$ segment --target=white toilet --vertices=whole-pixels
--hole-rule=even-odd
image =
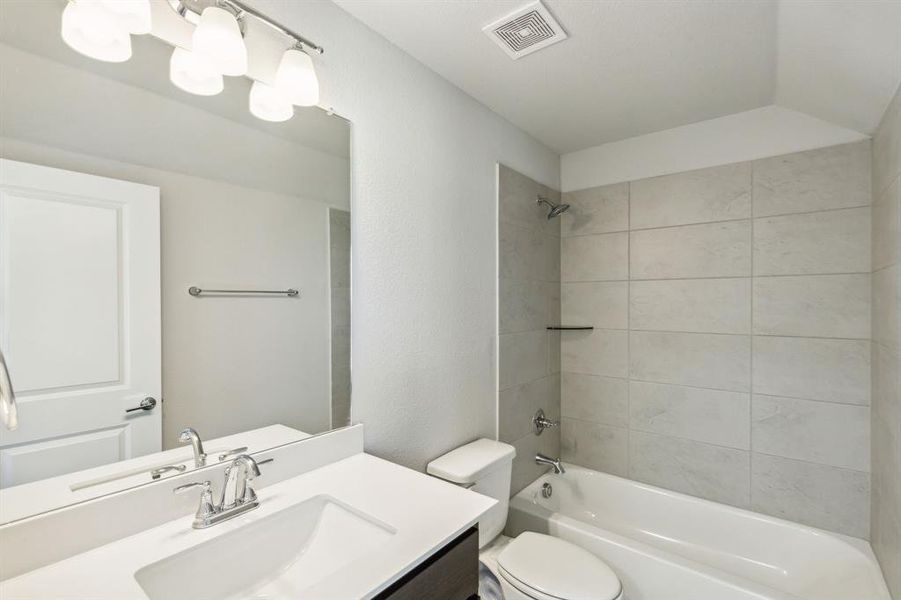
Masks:
[[[624,600],[622,585],[615,573],[601,560],[587,551],[567,541],[544,534],[526,532],[512,539],[501,535],[507,519],[512,465],[515,449],[508,444],[486,439],[480,439],[452,451],[432,461],[426,469],[429,474],[498,500],[498,504],[482,517],[479,523],[479,544],[481,561],[498,576],[506,600]]]

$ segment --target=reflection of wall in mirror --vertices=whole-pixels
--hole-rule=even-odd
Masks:
[[[331,292],[331,363],[332,427],[340,427],[350,424],[351,379],[350,374],[350,242],[350,212],[332,208],[329,212],[330,284]]]
[[[342,208],[349,208],[349,173],[347,124],[339,117],[328,117],[317,108],[299,109],[295,120],[271,125],[248,115],[243,93],[250,83],[243,78],[230,78],[225,93],[214,98],[200,98],[177,90],[166,77],[168,53],[161,42],[146,48],[130,62],[100,71],[109,65],[80,57],[59,41],[61,56],[49,58],[9,45],[0,37],[0,99],[3,109],[0,118],[0,135],[7,137],[138,165],[234,183],[241,186],[318,200]],[[137,85],[111,78],[130,75]]]
[[[297,144],[285,131],[253,127],[198,108],[194,98],[182,98],[178,90],[155,89],[156,81],[148,78],[146,89],[110,77],[115,71],[100,71],[93,60],[78,68],[80,58],[65,53],[60,62],[0,43],[0,66],[7,75],[0,84],[3,118],[0,122],[0,153],[6,158],[158,186],[161,190],[161,236],[163,375],[163,449],[175,447],[179,430],[190,425],[208,439],[279,422],[313,434],[331,426],[331,319],[330,303],[329,208],[349,209],[349,160],[345,157]],[[298,298],[193,298],[185,291],[192,285],[214,288],[301,289]],[[330,148],[346,146],[347,127],[318,123],[320,131],[341,132]],[[156,49],[148,45],[130,66],[131,73],[149,64]],[[349,411],[349,396],[341,395],[341,415]],[[237,90],[248,82],[235,79],[230,82]],[[347,338],[334,346],[349,346],[349,330]]]
[[[175,447],[179,429],[194,425],[208,439],[279,422],[312,433],[330,428],[329,339],[328,207],[322,203],[240,187],[229,184],[92,157],[0,137],[4,157],[83,172],[152,184],[161,187],[163,387],[163,448]],[[226,286],[299,287],[300,298],[193,298],[186,291],[189,285]]]

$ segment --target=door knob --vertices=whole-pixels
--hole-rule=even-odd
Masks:
[[[152,397],[145,397],[139,404],[138,406],[125,410],[126,413],[128,413],[141,410],[145,411],[149,411],[156,407],[157,401]]]

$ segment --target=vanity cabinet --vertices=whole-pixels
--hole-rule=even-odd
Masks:
[[[414,569],[377,596],[376,600],[466,600],[477,599],[479,578],[478,532],[477,527],[472,527],[432,555]]]

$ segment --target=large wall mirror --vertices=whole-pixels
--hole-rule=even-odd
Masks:
[[[227,460],[239,453],[260,451],[350,423],[350,281],[349,122],[318,107],[293,107],[293,118],[263,100],[254,110],[273,120],[260,120],[248,107],[253,80],[269,77],[283,51],[294,43],[280,32],[245,19],[242,34],[258,48],[274,49],[268,75],[258,52],[248,53],[248,76],[225,77],[222,93],[204,96],[188,93],[172,83],[173,45],[154,34],[131,36],[131,58],[121,63],[101,62],[76,53],[60,36],[65,0],[2,0],[0,8],[0,344],[18,402],[18,429],[0,428],[0,522],[6,522]],[[204,0],[151,0],[155,28],[164,22],[191,29],[178,9],[203,9]]]

